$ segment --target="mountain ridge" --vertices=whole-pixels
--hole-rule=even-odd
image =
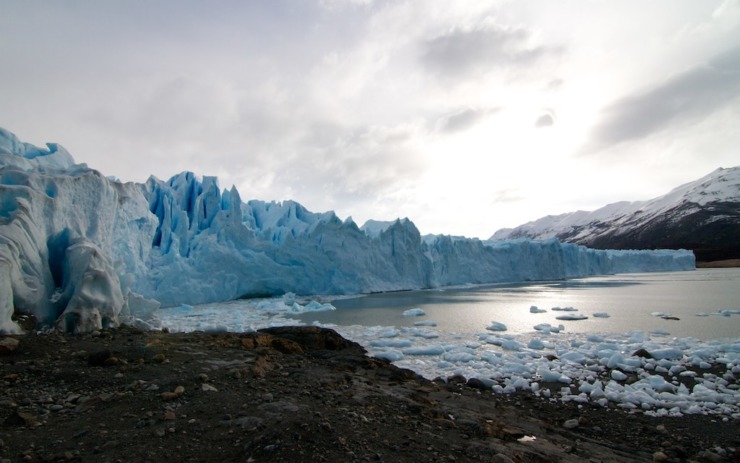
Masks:
[[[557,215],[546,216],[514,228],[499,230],[491,236],[491,240],[526,238],[531,239],[555,239],[599,249],[688,249],[694,251],[698,261],[706,262],[740,258],[740,166],[728,168],[719,168],[696,180],[676,187],[666,194],[646,201],[612,203],[593,211],[578,211]]]

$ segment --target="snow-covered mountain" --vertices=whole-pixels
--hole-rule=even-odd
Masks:
[[[162,305],[194,304],[292,292],[300,294],[343,294],[427,288],[455,284],[557,279],[618,272],[682,270],[695,268],[692,252],[599,251],[556,241],[486,241],[443,236],[423,238],[410,219],[368,223],[363,231],[350,219],[342,221],[332,212],[312,213],[294,201],[275,202],[251,201],[244,203],[235,188],[221,190],[215,177],[199,178],[187,171],[164,181],[151,177],[145,184],[121,183],[83,165],[75,164],[71,155],[54,143],[43,149],[21,142],[11,133],[0,129],[0,332],[19,331],[12,319],[13,313],[32,313],[43,327],[54,324],[64,330],[88,331],[151,315]]]
[[[547,239],[552,238],[600,249],[692,249],[700,261],[707,261],[740,258],[740,167],[720,168],[697,180],[678,187],[667,194],[648,201],[636,202],[618,202],[590,212],[580,211],[554,216],[547,216],[512,229],[501,229],[490,238],[494,240],[522,238],[533,239]]]

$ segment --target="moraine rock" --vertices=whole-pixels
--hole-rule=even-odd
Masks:
[[[13,352],[17,350],[20,344],[20,340],[10,337],[5,337],[0,340],[0,354],[8,354]]]
[[[579,424],[580,424],[578,419],[570,419],[566,421],[565,421],[563,425],[564,428],[569,429],[573,429],[579,426]]]

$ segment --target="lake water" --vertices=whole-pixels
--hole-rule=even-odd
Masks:
[[[562,324],[568,333],[622,333],[637,330],[662,333],[677,337],[693,337],[703,339],[740,338],[740,314],[721,316],[718,311],[740,311],[740,268],[727,269],[701,269],[685,272],[626,274],[561,281],[482,286],[375,294],[362,297],[334,300],[333,304],[338,310],[293,316],[305,323],[370,326],[386,326],[409,327],[423,320],[436,322],[435,331],[468,335],[484,332],[493,321],[505,324],[509,334],[532,333],[536,324],[547,323],[556,326]],[[576,321],[562,321],[555,318],[565,314],[582,314],[589,318]],[[422,317],[404,317],[403,311],[418,307],[427,314]],[[573,307],[575,312],[553,312],[552,307]],[[546,313],[530,313],[530,306],[536,306]],[[608,318],[593,317],[593,313],[608,313]],[[662,319],[657,312],[680,319]]]

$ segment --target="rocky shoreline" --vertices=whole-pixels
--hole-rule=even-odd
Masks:
[[[51,333],[2,338],[0,351],[0,462],[43,461],[125,462],[129,461],[256,462],[362,461],[411,462],[555,462],[740,461],[740,422],[707,415],[694,415],[677,418],[654,418],[617,409],[548,401],[530,394],[498,395],[460,376],[432,382],[382,360],[368,357],[364,349],[331,330],[314,327],[280,327],[253,333],[198,333],[178,334],[122,328],[79,335]]]

